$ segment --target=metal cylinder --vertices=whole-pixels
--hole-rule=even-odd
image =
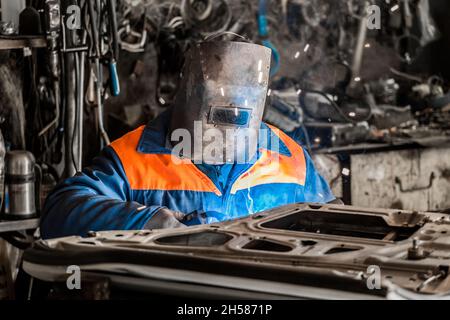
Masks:
[[[3,136],[1,130],[0,131],[0,208],[4,207],[3,206],[5,186],[5,157],[6,151]]]
[[[33,154],[27,151],[20,150],[6,152],[5,162],[6,172],[5,178],[6,182],[7,202],[5,205],[5,218],[18,219],[28,218],[36,214],[35,191],[35,160]]]

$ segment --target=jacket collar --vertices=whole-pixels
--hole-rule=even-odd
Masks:
[[[171,112],[168,110],[162,113],[155,119],[149,122],[145,127],[141,136],[137,147],[137,151],[141,153],[150,154],[170,154],[171,150],[166,147],[166,139]]]
[[[137,152],[148,154],[170,154],[172,150],[166,146],[166,141],[171,115],[170,109],[160,114],[157,118],[149,122],[145,127],[139,141],[137,148]],[[263,149],[271,151],[278,152],[282,155],[291,156],[291,153],[283,141],[264,123],[262,123],[260,129],[268,130],[269,134],[267,134],[265,138],[268,140],[263,143],[259,143],[258,149]],[[277,143],[279,146],[278,150],[274,150]]]

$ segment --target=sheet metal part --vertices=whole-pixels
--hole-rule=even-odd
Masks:
[[[450,264],[450,216],[445,214],[387,209],[372,209],[348,206],[309,204],[295,204],[259,213],[249,217],[216,224],[195,226],[184,229],[92,232],[88,238],[74,237],[38,241],[33,248],[24,253],[24,269],[33,276],[45,280],[55,279],[65,272],[63,266],[71,264],[81,265],[81,269],[124,276],[138,273],[143,281],[156,276],[149,273],[149,268],[170,270],[161,274],[168,275],[178,271],[178,281],[196,282],[191,276],[193,271],[204,273],[204,278],[213,281],[217,276],[216,286],[227,286],[226,281],[220,281],[221,277],[226,276],[242,279],[241,289],[270,293],[271,286],[263,285],[264,280],[279,285],[283,284],[291,290],[288,295],[296,295],[295,287],[325,288],[347,293],[356,292],[385,298],[395,288],[428,297],[432,295],[445,296],[450,292],[450,279],[447,275]],[[380,271],[380,290],[369,289],[370,268],[376,266]],[[247,281],[256,280],[261,281],[261,287],[247,287]]]

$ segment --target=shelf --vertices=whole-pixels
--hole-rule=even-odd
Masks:
[[[17,231],[23,230],[36,229],[39,225],[39,218],[30,218],[32,219],[16,220],[0,220],[0,233],[4,232]]]
[[[327,154],[348,153],[353,154],[373,152],[384,152],[388,151],[405,149],[418,148],[428,148],[432,147],[449,148],[450,146],[450,136],[431,136],[433,137],[415,138],[407,138],[399,139],[395,140],[390,143],[362,143],[351,145],[317,149],[316,152],[322,154]]]
[[[47,46],[47,42],[44,36],[0,36],[0,50],[22,49],[27,47],[32,48],[43,48]]]

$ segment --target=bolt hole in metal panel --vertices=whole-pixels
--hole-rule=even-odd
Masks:
[[[336,247],[332,248],[325,252],[325,255],[327,255],[339,253],[351,252],[360,250],[363,248],[358,247],[354,247],[338,246],[340,247]]]
[[[96,243],[91,241],[80,241],[77,243],[81,244],[92,245],[96,245]]]
[[[204,247],[219,246],[224,244],[233,238],[231,236],[224,233],[206,231],[202,232],[186,234],[170,236],[158,238],[155,242],[158,244],[167,245],[181,246],[200,247]]]
[[[309,240],[301,240],[302,247],[303,246],[313,246],[317,244],[317,241]]]
[[[302,211],[296,213],[263,223],[262,228],[275,229],[332,235],[381,240],[401,241],[407,239],[419,229],[419,226],[410,226],[401,227],[395,226],[389,226],[381,216],[358,214],[349,214],[340,212]]]
[[[244,244],[243,249],[262,251],[281,252],[288,252],[292,250],[294,248],[269,240],[256,239],[249,242],[245,245]]]

